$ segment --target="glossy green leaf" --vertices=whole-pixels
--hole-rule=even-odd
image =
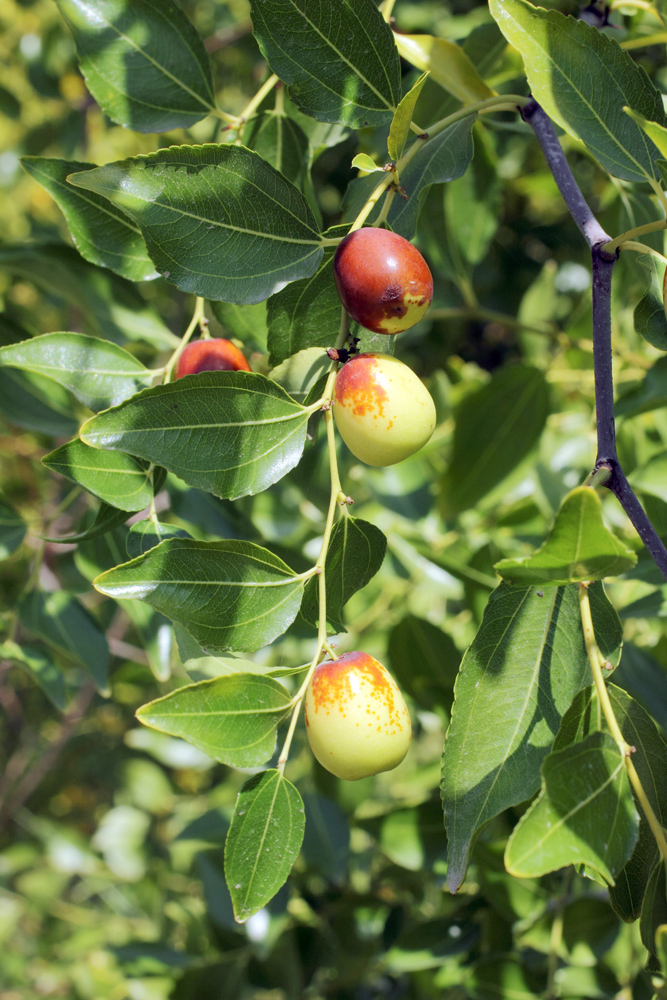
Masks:
[[[539,796],[522,818],[510,837],[505,854],[506,867],[510,873],[522,877],[537,877],[571,864],[584,864],[599,872],[611,886],[632,853],[638,837],[639,819],[633,801],[624,761],[617,745],[610,735],[598,732],[591,734],[575,745],[549,755],[543,763],[543,786]]]
[[[0,247],[0,271],[5,270],[33,283],[48,294],[71,305],[76,312],[82,314],[87,330],[94,335],[118,343],[143,340],[161,350],[178,346],[179,341],[170,331],[159,316],[145,301],[132,284],[107,269],[97,267],[82,259],[76,250],[62,244],[30,244],[18,246],[6,245]]]
[[[407,35],[396,33],[394,37],[400,55],[420,70],[429,71],[433,80],[459,100],[465,104],[481,101],[493,96],[495,92],[486,85],[467,54],[460,46],[450,40],[425,34],[421,35]]]
[[[64,386],[81,402],[93,410],[105,409],[117,404],[146,386],[154,376],[144,365],[122,348],[111,342],[77,333],[57,332],[35,337],[26,341],[0,348],[0,365],[27,370],[50,378]]]
[[[401,688],[411,695],[422,708],[431,711],[438,707],[450,713],[453,700],[453,689],[461,659],[461,655],[450,636],[431,622],[410,614],[404,618],[390,631],[388,643],[388,657],[392,674]]]
[[[523,558],[502,560],[494,566],[500,576],[511,583],[560,585],[587,580],[598,580],[619,575],[633,567],[637,560],[637,555],[604,525],[601,500],[595,490],[582,485],[569,492],[561,504],[547,539],[535,553]]]
[[[139,557],[104,573],[93,582],[99,591],[117,599],[136,598],[143,600],[175,622],[181,623],[206,649],[252,651],[269,643],[282,634],[295,618],[301,602],[303,582],[281,559],[254,543],[239,541],[202,542],[188,539],[171,539],[163,542]]]
[[[13,507],[0,499],[0,560],[4,560],[19,548],[26,534],[27,526],[23,519]]]
[[[343,608],[352,595],[365,586],[380,569],[385,556],[387,541],[381,530],[369,522],[348,515],[340,518],[333,528],[325,565],[327,613],[327,624],[332,633],[347,631],[343,619]],[[301,613],[304,619],[317,628],[319,616],[318,577],[313,577],[306,583]]]
[[[72,187],[66,180],[68,174],[95,168],[95,164],[42,157],[27,156],[21,158],[22,167],[50,193],[65,216],[75,245],[81,256],[91,263],[109,268],[129,280],[141,281],[157,277],[157,273],[148,255],[144,241],[138,228],[108,200],[93,193]]]
[[[242,303],[256,303],[276,292],[285,282],[313,275],[322,256],[318,227],[309,204],[296,187],[257,154],[241,146],[207,144],[199,146],[176,146],[69,176],[70,183],[101,194],[119,206],[141,229],[150,255],[159,272],[172,284],[206,298]]]
[[[142,510],[149,505],[153,496],[153,489],[149,469],[146,463],[122,452],[111,452],[92,448],[76,438],[45,456],[42,461],[45,466],[84,488],[111,506],[133,512]]]
[[[65,709],[67,701],[64,676],[60,670],[43,651],[26,646],[21,646],[10,639],[0,644],[0,658],[9,660],[25,668],[33,678],[53,705],[61,711]]]
[[[530,797],[540,786],[540,765],[550,751],[561,721],[577,692],[590,683],[590,669],[584,643],[576,586],[538,589],[512,586],[504,583],[491,595],[476,637],[464,656],[456,684],[452,718],[443,753],[441,789],[449,847],[449,884],[454,892],[464,880],[470,848],[482,826],[501,811]],[[609,628],[609,605],[600,584],[593,584],[589,591],[596,634],[604,655],[613,662],[619,655],[618,635]]]
[[[428,74],[423,73],[400,102],[392,120],[387,145],[389,155],[391,160],[398,161],[402,155],[406,141],[411,130],[411,126],[414,109]],[[399,39],[406,36],[395,36]],[[400,53],[400,40],[398,44]]]
[[[232,898],[236,920],[243,923],[270,900],[285,882],[298,855],[303,838],[305,821],[303,802],[297,789],[278,771],[272,769],[253,776],[246,783],[239,794],[225,846],[225,876]]]
[[[281,667],[269,668],[250,660],[237,656],[226,656],[214,655],[203,649],[183,626],[176,624],[174,628],[179,654],[190,679],[195,682],[240,673],[249,673],[272,677],[282,677],[301,672],[304,668]]]
[[[314,347],[336,347],[342,306],[333,278],[333,253],[326,253],[320,267],[311,277],[290,283],[287,287],[271,297],[267,303],[269,364],[275,366],[302,350]]]
[[[79,63],[90,92],[107,116],[119,124],[143,133],[163,132],[178,128],[188,128],[207,115],[215,106],[210,64],[202,40],[179,6],[171,0],[57,0],[58,7],[74,38]]]
[[[248,121],[243,131],[243,144],[256,152],[300,189],[303,187],[309,160],[308,155],[308,139],[296,121],[276,106],[276,109],[264,111]]]
[[[283,387],[294,399],[303,404],[309,396],[311,389],[332,369],[332,363],[325,351],[320,346],[302,350],[292,355],[276,367],[271,370],[270,375],[271,379]]]
[[[451,517],[473,506],[505,477],[530,451],[539,438],[544,427],[549,410],[548,388],[542,373],[535,368],[517,365],[497,370],[485,386],[465,396],[457,410],[451,458],[442,481],[442,506],[445,517]]]
[[[190,538],[188,532],[171,524],[156,522],[151,519],[146,519],[133,524],[128,531],[126,543],[127,556],[132,559],[142,555],[157,545],[162,541],[173,538]]]
[[[22,373],[16,369],[0,369],[0,412],[8,422],[18,427],[44,434],[50,437],[70,437],[78,432],[78,423],[71,411],[71,403],[65,390],[54,392],[55,387],[52,381],[30,373]]]
[[[251,0],[251,15],[255,36],[270,67],[287,86],[290,99],[302,112],[320,121],[357,127],[382,124],[389,121],[400,98],[400,63],[392,33],[373,0],[341,0],[334,11],[322,0]]]
[[[382,167],[377,165],[369,155],[365,153],[358,153],[353,159],[351,163],[351,167],[368,172],[373,172],[382,170]]]
[[[83,441],[95,447],[123,451],[152,462],[179,476],[189,484],[229,499],[260,492],[281,478],[299,461],[305,441],[308,412],[291,398],[280,386],[261,375],[244,372],[206,372],[147,390],[117,407],[93,417],[82,426],[80,434]]]
[[[89,527],[84,527],[82,530],[66,536],[39,536],[45,541],[54,543],[71,544],[88,541],[98,538],[122,524],[128,519],[128,512],[114,507],[102,502],[93,519],[87,518]]]
[[[415,234],[418,217],[425,196],[431,185],[452,181],[462,176],[470,164],[473,154],[472,127],[477,117],[473,114],[451,125],[424,144],[423,148],[400,174],[400,181],[406,197],[394,197],[387,219],[389,227],[407,239],[411,239]]]
[[[64,591],[45,592],[34,591],[27,594],[18,604],[18,615],[25,628],[38,635],[50,645],[76,661],[90,676],[99,692],[108,696],[108,670],[110,655],[107,640],[89,611],[72,595]]]
[[[179,688],[167,695],[142,706],[136,714],[139,721],[152,728],[184,739],[218,761],[238,767],[250,767],[264,763],[274,752],[276,727],[290,711],[290,695],[283,685],[270,678],[240,673],[233,676],[220,677]]]
[[[635,329],[646,341],[659,350],[667,351],[667,319],[663,294],[665,274],[665,265],[651,256],[649,266],[651,277],[651,283],[643,296],[635,308],[633,317]]]
[[[626,105],[645,118],[663,125],[667,123],[661,95],[629,52],[622,50],[617,42],[583,20],[565,16],[556,10],[544,10],[523,0],[490,0],[489,9],[508,41],[523,55],[528,81],[533,95],[552,119],[570,134],[581,140],[607,171],[623,180],[638,181],[660,176],[654,162],[661,154],[640,127],[623,111]]]
[[[663,824],[667,821],[667,776],[664,765],[667,755],[667,743],[646,711],[626,692],[615,684],[608,684],[607,687],[613,710],[625,740],[635,748],[632,760],[652,808]],[[616,877],[616,884],[610,890],[610,901],[616,913],[625,921],[633,921],[639,917],[648,881],[658,859],[658,847],[642,812],[638,809],[640,816],[639,835],[633,854]],[[555,752],[573,745],[590,734],[600,730],[607,731],[595,689],[589,687],[578,695],[564,719],[554,745]]]

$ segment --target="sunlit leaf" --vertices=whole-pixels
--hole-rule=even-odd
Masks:
[[[241,146],[207,144],[199,146],[176,146],[68,176],[70,183],[108,198],[139,225],[155,267],[169,282],[198,295],[239,303],[257,303],[277,291],[286,282],[313,275],[322,257],[319,231],[309,204],[297,188],[257,154]]]
[[[460,46],[450,40],[425,34],[421,35],[413,35],[396,33],[394,37],[400,56],[422,71],[429,71],[433,80],[450,93],[465,104],[481,101],[493,96],[495,92],[486,85],[468,56]]]
[[[296,788],[278,770],[268,770],[249,779],[240,791],[225,847],[225,876],[233,901],[235,918],[240,922],[244,922],[271,899],[286,880],[301,847],[305,824],[303,802]]]
[[[153,496],[153,489],[149,467],[143,462],[126,453],[105,451],[93,448],[76,439],[45,455],[42,461],[45,466],[84,488],[108,504],[126,511],[140,511],[149,505]]]

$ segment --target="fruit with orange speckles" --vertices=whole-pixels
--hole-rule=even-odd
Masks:
[[[426,387],[409,367],[391,356],[381,353],[364,353],[353,357],[342,366],[336,376],[333,413],[336,425],[347,446],[358,459],[372,466],[382,467],[394,464],[415,453],[429,440],[435,426],[436,415],[433,401]]]
[[[234,371],[241,370],[250,371],[250,367],[244,355],[232,342],[223,338],[211,338],[196,341],[187,345],[179,360],[175,378],[180,378],[186,375],[199,373],[205,371]]]
[[[418,322],[427,312],[433,297],[433,283],[430,270],[419,250],[401,236],[388,230],[370,227],[360,229],[348,234],[340,243],[334,256],[334,278],[343,305],[352,318],[371,331],[384,334],[394,334],[408,329]]]
[[[406,755],[411,740],[411,725],[409,713],[400,690],[388,671],[370,655],[356,651],[344,654],[335,660],[324,660],[315,670],[308,686],[305,699],[305,716],[308,739],[315,757],[325,768],[338,777],[350,780],[356,780],[396,767]]]

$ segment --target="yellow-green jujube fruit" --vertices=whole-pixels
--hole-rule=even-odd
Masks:
[[[338,430],[351,452],[362,461],[372,466],[381,467],[392,465],[414,454],[430,439],[435,426],[436,416],[434,403],[426,387],[408,366],[389,355],[381,353],[362,353],[348,360],[337,373],[334,392],[334,418]]]
[[[318,761],[339,779],[356,780],[396,767],[406,755],[411,740],[411,725],[409,713],[400,690],[388,671],[370,655],[357,651],[347,653],[336,659],[323,661],[314,672],[307,689],[305,701],[306,730],[311,748]]]

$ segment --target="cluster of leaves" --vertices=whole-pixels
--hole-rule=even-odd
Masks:
[[[593,465],[593,382],[587,260],[530,130],[511,109],[530,89],[557,125],[579,181],[611,236],[654,222],[666,148],[663,50],[650,46],[662,11],[632,6],[605,29],[522,0],[457,5],[436,25],[429,4],[396,3],[394,32],[373,0],[308,1],[255,0],[250,4],[117,0],[14,1],[8,43],[21,54],[0,90],[22,176],[6,161],[15,197],[1,254],[0,401],[3,452],[0,705],[7,764],[0,788],[0,924],[6,986],[34,996],[181,998],[440,996],[449,989],[472,996],[650,996],[667,970],[665,870],[654,835],[636,805],[623,757],[592,679],[578,584],[584,580],[601,659],[614,670],[609,700],[655,816],[667,819],[664,582],[615,503],[580,485]],[[331,458],[319,407],[342,312],[331,274],[335,242],[364,211],[422,247],[436,277],[434,308],[395,348],[428,382],[439,412],[432,443],[396,468],[368,470],[338,448],[342,488],[355,502],[327,534]],[[325,534],[326,632],[347,649],[364,648],[388,664],[411,702],[414,748],[396,772],[353,784],[338,781],[313,762],[299,723],[285,772],[276,759],[322,616],[314,571]],[[666,536],[667,374],[662,260],[647,270],[623,252],[614,286],[620,456],[658,531]],[[251,356],[253,373],[210,373],[170,382],[169,369],[192,310],[192,293],[207,301],[210,329],[236,339]],[[399,164],[401,190],[372,203],[387,160]],[[352,328],[363,349],[394,350],[393,339]],[[660,253],[663,237],[657,226],[643,240]]]

